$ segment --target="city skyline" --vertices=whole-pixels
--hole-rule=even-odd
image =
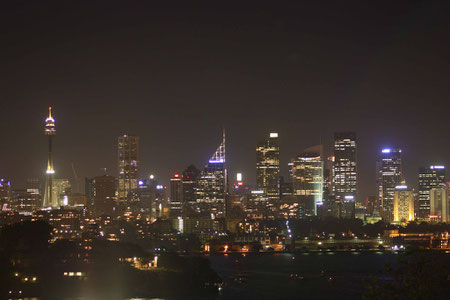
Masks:
[[[212,7],[199,10],[174,11],[169,7],[153,10],[144,4],[124,10],[113,4],[106,14],[101,6],[54,7],[59,13],[41,12],[36,3],[24,8],[12,3],[2,11],[2,23],[9,33],[5,38],[1,86],[3,93],[1,127],[16,126],[14,131],[4,131],[0,162],[2,177],[7,177],[17,186],[24,186],[27,178],[43,177],[42,168],[45,164],[45,142],[41,133],[43,108],[52,105],[57,115],[58,134],[54,147],[55,177],[72,179],[72,162],[81,178],[101,175],[105,167],[111,176],[117,173],[115,147],[118,136],[127,133],[141,136],[141,169],[143,173],[154,173],[167,186],[172,174],[193,164],[200,169],[216,147],[218,133],[224,126],[228,133],[229,173],[243,172],[246,181],[256,182],[254,149],[258,140],[272,131],[279,133],[281,175],[288,176],[287,163],[307,147],[324,142],[326,151],[331,152],[334,132],[355,131],[358,136],[358,193],[362,199],[377,192],[375,162],[380,149],[397,145],[404,150],[404,173],[409,185],[417,189],[417,170],[422,166],[449,165],[450,140],[442,137],[442,130],[447,128],[448,84],[447,56],[449,42],[444,38],[448,20],[439,6],[410,1],[407,6],[396,3],[389,5],[361,3],[352,7],[326,6],[311,4],[294,7],[261,6],[255,9],[243,7],[240,14]],[[115,22],[117,18],[127,22],[127,26]],[[78,33],[71,35],[61,34],[61,30]]]
[[[193,164],[198,167],[203,167],[200,162],[197,166],[194,162],[183,167],[181,166],[172,171],[163,170],[139,171],[139,179],[143,179],[147,178],[151,175],[159,174],[169,172],[170,174],[168,178],[158,176],[158,180],[166,186],[170,186],[170,180],[174,173],[180,172],[189,165]],[[244,180],[246,184],[251,184],[257,187],[256,177],[256,173],[254,170],[242,171],[244,169],[234,165],[228,161],[227,164],[228,176],[233,176],[239,172],[243,173],[245,178]],[[118,156],[116,156],[116,167],[112,166],[112,168],[99,168],[99,170],[96,174],[92,174],[90,177],[101,176],[103,173],[115,176],[119,171],[117,164]],[[419,166],[415,173],[415,178],[403,178],[407,181],[408,185],[414,188],[417,193],[418,189],[419,169],[433,166],[432,165]],[[365,197],[370,196],[377,195],[378,191],[377,178],[375,177],[373,184],[374,193],[372,194],[362,191],[364,196],[359,195],[357,200],[361,203],[364,203]],[[330,142],[328,147],[323,147],[322,159],[326,159],[328,157],[333,156],[333,141],[330,137]],[[285,166],[280,164],[280,176],[284,176],[286,180],[291,180],[289,173],[291,167],[288,161]],[[69,173],[62,176],[55,175],[57,176],[54,178],[67,178],[74,184],[76,184],[75,179],[73,176],[73,169],[71,168]],[[378,150],[377,156],[373,161],[374,165],[376,165],[380,155],[384,153],[385,150],[390,148],[383,147]],[[139,135],[121,134],[114,139],[130,136],[139,139]],[[17,183],[13,186],[20,187],[25,186],[24,182]],[[118,153],[117,141],[115,147],[112,152]],[[255,137],[255,147],[259,145],[257,137]],[[44,177],[40,178],[44,185],[46,176],[44,173]],[[26,176],[25,182],[28,178],[36,178],[39,176]],[[407,168],[403,162],[402,171]],[[441,163],[436,163],[433,165],[446,165]],[[254,181],[247,180],[247,178],[254,178]],[[11,177],[3,176],[9,180],[11,180]],[[295,157],[301,154],[301,150]],[[236,170],[236,172],[230,172],[230,170]],[[334,132],[334,134],[339,134],[339,132]],[[77,166],[82,166],[82,164],[77,164]],[[265,134],[269,135],[270,131]],[[358,181],[360,180],[358,173]],[[87,178],[90,176],[82,176]],[[278,140],[278,132],[277,135]]]

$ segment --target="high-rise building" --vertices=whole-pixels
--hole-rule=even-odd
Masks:
[[[278,206],[280,198],[280,186],[279,181],[280,173],[279,156],[278,133],[270,133],[268,138],[258,143],[256,150],[256,172],[257,190],[264,191],[264,194],[267,199],[267,207],[274,212]]]
[[[58,202],[60,206],[68,206],[69,202],[69,197],[71,193],[71,187],[70,183],[68,179],[53,179],[53,185],[52,189],[53,193],[52,198],[53,199]]]
[[[434,188],[443,188],[445,184],[445,179],[446,171],[444,166],[438,165],[434,165],[432,166],[419,168],[418,188],[419,194],[419,204],[418,219],[425,220],[429,219],[430,211],[430,190]]]
[[[112,176],[105,175],[103,176],[97,176],[92,179],[92,187],[94,207],[94,211],[96,216],[107,215],[111,216],[114,212],[115,203],[116,195],[116,179]]]
[[[87,205],[91,208],[93,208],[94,204],[94,195],[93,178],[85,178],[85,194],[87,198]]]
[[[198,179],[195,194],[200,213],[203,216],[209,216],[212,218],[225,217],[226,208],[225,207],[226,203],[225,198],[227,194],[227,178],[226,159],[225,136],[225,132],[223,132],[222,141],[218,148],[210,159]]]
[[[15,189],[17,190],[13,190],[13,209],[21,214],[27,215],[31,215],[31,214],[39,209],[39,197],[26,189]]]
[[[433,188],[429,191],[430,199],[430,216],[429,216],[431,220],[435,220],[441,222],[449,222],[449,205],[448,192],[447,188]]]
[[[3,179],[0,179],[0,208],[1,210],[5,209],[6,211],[7,206],[10,206],[11,204],[12,192],[11,186],[11,182],[7,180]]]
[[[408,188],[405,184],[396,186],[394,191],[393,212],[393,222],[398,223],[404,223],[414,221],[414,194],[413,190]]]
[[[183,184],[182,177],[183,176],[176,172],[170,180],[170,218],[177,218],[182,216],[183,202]]]
[[[383,220],[389,223],[393,221],[394,217],[393,207],[394,203],[394,197],[395,187],[401,184],[402,180],[402,150],[397,148],[387,148],[381,150],[381,156],[377,164],[378,202],[379,207],[381,207]]]
[[[125,135],[119,137],[118,140],[118,200],[122,202],[131,200],[130,197],[133,190],[137,189],[138,185],[139,171],[139,137],[125,134]]]
[[[183,194],[183,213],[186,215],[193,215],[196,210],[196,197],[195,193],[197,185],[197,180],[200,175],[201,171],[197,169],[194,165],[190,165],[184,170],[182,174]]]
[[[372,216],[378,212],[377,209],[377,197],[375,196],[367,196],[366,201],[366,214],[370,216]]]
[[[335,197],[335,201],[340,204],[341,210],[340,215],[344,218],[354,218],[355,214],[355,202],[357,198],[357,175],[356,152],[356,132],[339,132],[334,134],[334,157],[332,182],[333,184],[333,193]]]
[[[39,210],[42,206],[42,201],[41,192],[40,194],[41,189],[40,182],[38,178],[28,178],[26,181],[26,190],[29,194],[32,199],[32,203],[31,208],[32,206],[32,212]]]
[[[55,171],[53,167],[52,148],[52,139],[54,135],[55,137],[56,132],[55,125],[55,121],[51,114],[53,108],[49,107],[49,114],[45,121],[45,130],[44,132],[47,137],[48,135],[48,160],[46,174],[46,182],[45,186],[44,195],[43,207],[46,208],[50,207],[51,208],[59,208],[61,204],[58,200],[53,198],[53,179]]]
[[[324,163],[321,155],[322,151],[322,146],[317,146],[306,149],[305,151],[292,161],[292,170],[293,194],[296,198],[300,207],[300,218],[307,216],[312,216],[317,215],[317,206],[323,204],[323,175]]]

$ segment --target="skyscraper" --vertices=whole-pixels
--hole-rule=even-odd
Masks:
[[[52,150],[52,137],[56,135],[55,125],[55,121],[51,114],[53,108],[49,107],[49,114],[45,121],[45,130],[44,132],[47,137],[48,135],[48,160],[46,174],[46,181],[44,195],[43,207],[45,208],[49,207],[53,208],[57,208],[61,205],[58,200],[53,198],[53,177],[55,172],[53,167]]]
[[[381,150],[381,156],[377,166],[378,186],[378,205],[382,208],[383,216],[383,220],[390,223],[394,218],[394,197],[395,187],[401,184],[402,180],[402,160],[401,156],[402,150],[398,148],[387,148]]]
[[[267,199],[267,205],[270,210],[274,211],[278,206],[280,198],[280,190],[279,179],[280,175],[279,156],[278,133],[270,133],[268,138],[258,143],[256,150],[256,172],[257,190],[262,191]]]
[[[334,134],[334,149],[333,180],[333,194],[334,192],[336,202],[340,204],[341,210],[340,217],[347,218],[353,218],[355,214],[354,212],[355,208],[355,201],[357,198],[357,175],[356,152],[356,133],[352,132],[339,132]]]
[[[179,173],[175,173],[171,179],[170,180],[170,218],[175,218],[180,217],[182,216],[183,192],[183,186],[182,177]]]
[[[68,179],[53,179],[52,195],[52,199],[53,199],[59,203],[59,206],[66,206],[70,203],[68,203],[69,196],[71,193],[71,187],[70,183]]]
[[[114,210],[116,194],[116,179],[112,176],[105,175],[95,177],[91,180],[92,186],[93,197],[94,207],[94,211],[96,216],[107,215],[112,215]]]
[[[429,191],[430,199],[430,220],[436,220],[440,222],[449,222],[449,205],[448,192],[447,188],[433,188]]]
[[[430,214],[430,190],[434,188],[443,188],[445,184],[445,177],[446,173],[445,171],[445,167],[440,165],[435,165],[433,166],[423,167],[419,168],[418,188],[419,194],[419,205],[418,218],[422,220],[428,219]]]
[[[192,215],[195,210],[196,212],[196,195],[195,193],[197,185],[197,179],[199,178],[201,171],[197,169],[194,165],[190,165],[183,171],[182,176],[182,180],[183,188],[182,186],[183,196],[183,215]]]
[[[414,193],[412,189],[410,189],[405,185],[396,185],[394,192],[393,215],[393,222],[400,223],[404,223],[414,221]]]
[[[131,192],[138,188],[139,164],[139,136],[124,135],[119,137],[118,140],[118,199],[123,202],[130,200]]]
[[[223,132],[222,141],[218,148],[208,162],[201,174],[197,182],[197,187],[195,192],[197,204],[199,205],[199,209],[203,216],[209,215],[212,219],[219,217],[225,217],[225,198],[227,194],[227,173],[226,164],[225,132]]]
[[[300,217],[317,215],[317,206],[323,204],[323,175],[324,163],[321,156],[322,150],[322,146],[317,146],[306,149],[305,151],[292,161],[292,170],[293,194],[299,203],[300,209]]]

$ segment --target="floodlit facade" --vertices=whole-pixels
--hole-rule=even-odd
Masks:
[[[419,168],[419,176],[418,180],[419,192],[419,206],[418,217],[423,220],[429,219],[430,213],[430,190],[434,188],[443,188],[445,183],[445,179],[446,171],[445,167],[441,165],[435,165],[433,166],[423,167]]]
[[[222,142],[208,162],[204,169],[201,173],[197,181],[197,185],[195,193],[198,206],[198,211],[201,216],[209,216],[213,219],[219,217],[225,217],[226,208],[225,205],[225,198],[227,194],[227,173],[226,164],[225,131],[222,137]]]
[[[449,207],[448,190],[445,188],[433,188],[429,191],[430,199],[430,219],[435,220],[441,222],[446,222],[450,221],[449,216]]]
[[[46,180],[44,192],[44,196],[43,207],[46,208],[58,208],[62,204],[58,200],[53,198],[53,179],[55,171],[53,166],[52,149],[52,138],[56,135],[55,121],[52,116],[52,109],[53,108],[49,107],[49,114],[45,121],[45,128],[44,133],[48,138],[48,158],[46,174]]]
[[[412,189],[410,189],[405,185],[397,185],[394,191],[393,214],[393,222],[398,223],[404,223],[414,221],[414,193]]]
[[[355,203],[357,196],[357,174],[356,151],[356,132],[339,132],[334,134],[334,153],[333,174],[332,179],[333,193],[335,196],[335,201],[340,204],[341,210],[340,215],[344,218],[355,218]]]
[[[317,215],[317,205],[323,205],[323,173],[324,163],[321,156],[321,146],[317,146],[306,149],[305,151],[292,161],[292,168],[291,170],[293,186],[293,194],[298,202],[300,207],[300,217]]]
[[[386,222],[392,222],[394,219],[394,213],[393,211],[395,187],[401,184],[402,180],[402,150],[397,148],[386,148],[381,150],[381,156],[378,162],[377,168],[378,194],[378,203],[382,210],[383,218]]]
[[[118,140],[118,200],[122,202],[130,200],[131,192],[138,188],[139,164],[139,136],[124,135],[119,137]]]
[[[277,207],[280,199],[280,190],[279,181],[280,173],[279,156],[278,133],[270,133],[269,138],[258,143],[256,150],[256,172],[257,190],[263,191],[267,199],[267,206],[273,210]]]

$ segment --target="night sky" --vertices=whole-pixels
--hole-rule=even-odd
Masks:
[[[282,174],[287,175],[287,162],[308,147],[323,142],[330,153],[334,131],[356,131],[358,136],[359,199],[375,193],[375,164],[380,148],[397,145],[403,149],[406,179],[410,185],[417,186],[417,170],[420,165],[443,164],[450,166],[449,111],[449,1],[373,1],[369,4],[345,1],[311,1],[293,6],[276,0],[267,5],[252,1],[252,5],[233,4],[223,1],[213,1],[216,7],[189,7],[172,1],[165,7],[151,5],[150,1],[57,1],[52,3],[37,1],[11,1],[0,8],[1,57],[0,80],[1,125],[0,176],[11,179],[15,188],[24,187],[26,178],[43,176],[46,165],[47,141],[43,132],[48,106],[53,106],[57,133],[54,144],[56,178],[73,178],[71,164],[75,165],[79,178],[101,175],[105,166],[111,175],[117,175],[116,150],[117,137],[124,132],[141,136],[141,172],[144,177],[153,172],[166,185],[171,174],[193,163],[200,168],[205,164],[220,142],[222,127],[227,131],[227,156],[230,175],[242,170],[246,181],[255,182],[255,148],[257,141],[274,131],[279,132]]]

